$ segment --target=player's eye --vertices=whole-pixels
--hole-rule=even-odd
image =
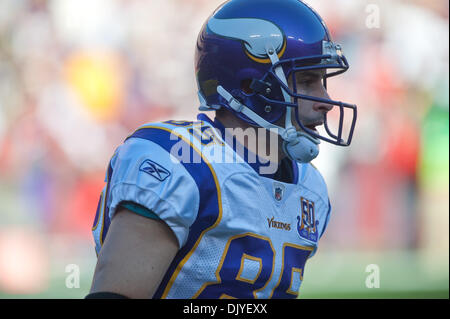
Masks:
[[[300,79],[299,83],[305,85],[309,86],[313,84],[317,81],[316,79],[308,78],[302,78],[304,79]]]
[[[297,86],[304,87],[310,87],[315,85],[321,81],[316,77],[302,77],[297,80]]]
[[[310,72],[308,73],[298,73],[296,76],[296,80],[297,84],[305,86],[310,86],[321,80],[321,76],[319,74]]]

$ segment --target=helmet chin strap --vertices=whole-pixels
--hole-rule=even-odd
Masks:
[[[285,126],[287,134],[285,136],[281,135],[284,141],[282,146],[284,153],[291,159],[301,163],[308,163],[317,157],[319,153],[319,148],[320,140],[316,139],[302,131],[298,132],[292,124],[292,112],[293,108],[288,107],[285,118]],[[273,65],[279,62],[279,59],[276,51],[270,43],[269,41],[266,45],[266,51]],[[277,66],[274,70],[275,73],[282,82],[287,86],[288,86],[287,80],[281,66]],[[286,102],[290,102],[291,99],[289,94],[281,87],[284,98]]]
[[[320,140],[313,137],[302,131],[296,131],[296,130],[292,123],[292,107],[287,108],[285,120],[285,128],[280,127],[270,123],[251,110],[251,109],[241,103],[237,100],[226,90],[222,86],[218,86],[217,91],[228,103],[228,104],[234,111],[242,113],[259,125],[267,129],[277,129],[279,134],[283,140],[282,150],[291,159],[301,163],[308,163],[317,157],[319,153],[319,148]],[[266,51],[273,65],[279,61],[276,51],[269,43],[266,47]],[[281,66],[277,66],[274,70],[276,74],[284,83],[287,87],[287,81]],[[285,101],[290,103],[290,95],[282,88],[281,88]]]
[[[285,128],[272,124],[261,117],[246,106],[241,103],[236,99],[226,90],[222,86],[218,86],[217,89],[218,94],[222,96],[226,100],[228,104],[234,111],[242,113],[254,121],[258,125],[267,129],[277,129],[278,134],[282,137],[283,141],[282,149],[289,158],[300,163],[308,163],[318,156],[320,140],[316,139],[302,131],[296,131],[295,127],[290,123],[291,125]]]

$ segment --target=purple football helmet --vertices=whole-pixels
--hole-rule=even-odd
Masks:
[[[267,129],[276,128],[286,143],[283,147],[287,155],[301,162],[308,162],[319,153],[313,148],[322,140],[341,146],[350,146],[356,120],[356,106],[341,102],[297,93],[296,73],[308,70],[325,69],[324,86],[327,78],[345,72],[349,66],[340,46],[332,42],[328,29],[319,15],[306,4],[298,0],[231,0],[221,5],[207,20],[200,32],[197,43],[195,59],[195,68],[201,106],[200,110],[216,110],[223,107],[228,109],[241,119],[252,125],[263,127]],[[321,134],[304,126],[298,116],[298,112],[289,111],[297,108],[301,99],[325,103],[339,108],[339,122],[337,131],[331,133],[325,113],[324,117],[324,126],[326,134]],[[353,116],[348,133],[343,136],[344,116],[345,109],[349,109]],[[301,158],[289,150],[295,145],[308,148],[309,157]],[[285,127],[274,125],[285,115]],[[296,132],[292,124],[293,119],[301,128],[302,132]],[[293,85],[288,86],[288,78]],[[295,119],[290,118],[293,112]]]

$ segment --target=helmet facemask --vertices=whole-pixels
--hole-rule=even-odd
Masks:
[[[344,73],[349,67],[346,59],[339,46],[332,43],[324,41],[324,54],[320,55],[276,61],[276,56],[274,62],[264,78],[259,82],[270,83],[271,87],[279,87],[283,95],[277,93],[278,98],[274,98],[257,92],[258,97],[263,100],[268,105],[274,107],[281,107],[293,109],[295,114],[294,118],[296,122],[301,129],[313,138],[318,139],[340,146],[349,146],[352,139],[357,113],[355,105],[329,99],[302,94],[297,91],[297,81],[299,73],[311,70],[326,70],[323,80],[324,87],[327,88],[327,79],[334,76]],[[301,100],[305,100],[332,105],[333,109],[329,112],[325,112],[323,121],[324,127],[323,135],[306,127],[300,119],[298,110]],[[345,125],[345,111],[351,111],[351,122]],[[329,118],[334,116],[334,120],[338,122],[332,126]],[[287,120],[286,127],[290,126]],[[289,117],[288,112],[286,112],[286,117]]]

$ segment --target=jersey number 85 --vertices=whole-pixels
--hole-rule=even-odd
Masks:
[[[257,293],[265,289],[273,276],[275,260],[275,251],[269,238],[250,233],[247,233],[230,238],[228,242],[216,272],[217,281],[205,284],[193,298],[242,298],[246,299],[251,298],[257,298]],[[298,295],[298,290],[303,277],[303,271],[306,260],[312,251],[314,247],[305,247],[288,243],[284,243],[282,253],[282,265],[279,280],[271,292],[269,298],[296,298]],[[242,275],[245,261],[250,261],[254,264],[259,264],[256,276],[253,278],[246,278]]]

